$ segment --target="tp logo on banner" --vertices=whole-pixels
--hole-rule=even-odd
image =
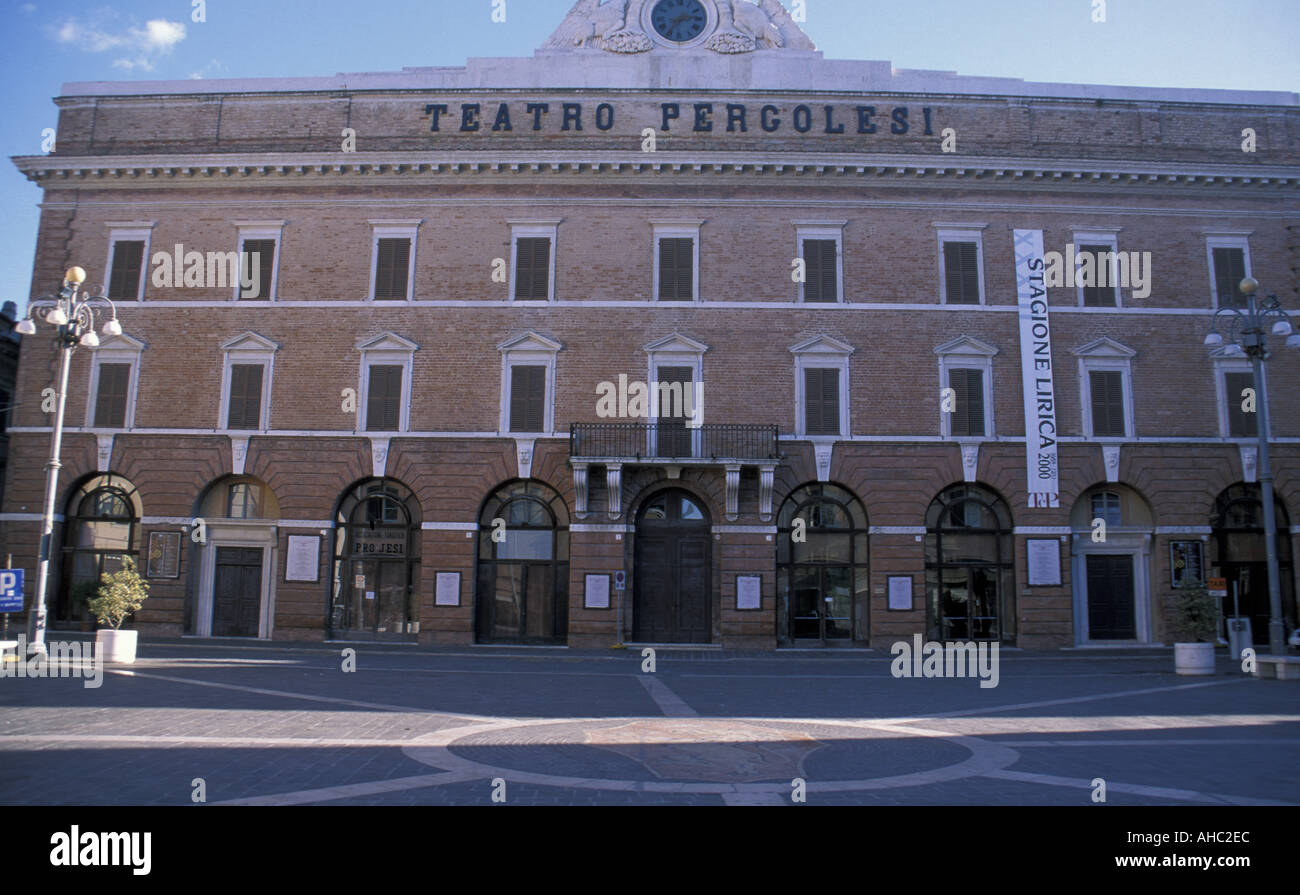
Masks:
[[[1016,230],[1013,237],[1018,295],[1023,392],[1026,431],[1027,477],[1030,508],[1059,508],[1059,473],[1053,363],[1052,359],[1048,302],[1044,275],[1045,267],[1042,230]]]

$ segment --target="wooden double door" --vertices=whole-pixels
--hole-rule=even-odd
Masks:
[[[1134,557],[1130,554],[1101,554],[1091,553],[1086,557],[1088,625],[1089,640],[1131,640],[1136,638]]]
[[[213,598],[212,637],[255,637],[259,636],[264,548],[217,546],[216,550]]]
[[[711,592],[711,527],[702,506],[687,492],[674,490],[657,495],[643,509],[637,523],[635,557],[635,581],[633,619],[633,639],[638,642],[661,643],[709,643],[711,638],[712,607]]]

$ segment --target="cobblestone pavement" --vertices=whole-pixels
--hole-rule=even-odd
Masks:
[[[1103,780],[1107,804],[1300,804],[1300,685],[1243,676],[1225,660],[1213,678],[1177,677],[1169,650],[1002,652],[999,686],[983,690],[976,679],[894,679],[887,653],[802,653],[739,655],[659,649],[654,673],[643,673],[641,652],[399,648],[356,644],[356,671],[343,671],[342,644],[292,645],[186,641],[143,644],[135,666],[106,666],[101,687],[89,689],[81,678],[0,678],[0,804],[90,804],[192,805],[199,789],[210,804],[572,804],[791,805],[801,792],[808,804],[917,805],[986,804],[1089,805]]]

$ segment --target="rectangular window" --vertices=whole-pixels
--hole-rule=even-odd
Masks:
[[[951,415],[951,434],[955,437],[981,437],[985,435],[985,422],[983,369],[955,368],[949,370],[949,386],[956,393],[954,409]]]
[[[1213,252],[1215,287],[1220,307],[1244,307],[1246,302],[1239,289],[1239,284],[1246,276],[1244,250],[1240,248],[1214,247]]]
[[[840,407],[839,388],[840,370],[836,368],[806,368],[805,372],[805,411],[806,433],[810,435],[840,435]]]
[[[694,300],[694,240],[689,237],[667,237],[659,239],[659,300]]]
[[[803,244],[803,257],[806,267],[806,276],[804,294],[805,302],[837,302],[839,298],[839,288],[837,272],[837,241],[832,239],[804,239]]]
[[[1082,285],[1083,305],[1087,307],[1117,307],[1115,285],[1113,281],[1113,275],[1116,271],[1113,261],[1115,250],[1113,246],[1101,244],[1089,244],[1078,247],[1079,256],[1087,253],[1093,261],[1093,285]]]
[[[1103,519],[1107,526],[1118,527],[1123,525],[1122,512],[1122,505],[1119,495],[1113,492],[1101,492],[1091,496],[1092,519]]]
[[[125,426],[131,365],[122,363],[104,363],[99,365],[99,380],[96,391],[95,426],[107,428],[121,428]]]
[[[546,367],[527,365],[511,365],[510,406],[510,432],[541,432],[544,426],[545,406]]]
[[[139,299],[145,242],[141,241],[130,240],[114,242],[108,298],[115,301],[135,301]]]
[[[398,431],[400,423],[400,416],[402,393],[403,367],[399,365],[370,365],[367,406],[367,429],[371,431]]]
[[[550,253],[551,241],[548,237],[521,237],[516,240],[515,300],[549,300]]]
[[[259,429],[261,421],[262,391],[264,368],[262,364],[231,364],[227,428],[231,429]]]
[[[1122,437],[1127,436],[1124,407],[1123,374],[1117,370],[1090,370],[1089,375],[1089,384],[1091,404],[1092,437]]]
[[[408,296],[408,279],[410,260],[411,242],[410,238],[378,238],[377,249],[374,298],[378,300],[406,300]]]
[[[1243,393],[1247,390],[1254,391],[1254,377],[1252,372],[1229,372],[1224,375],[1230,437],[1258,437],[1258,413],[1243,411],[1243,405],[1248,399]],[[1252,403],[1257,409],[1258,394]]]
[[[247,239],[242,242],[240,300],[271,300],[276,246],[276,239]],[[243,282],[253,282],[253,286],[247,289],[242,286]],[[256,259],[256,267],[252,266]]]
[[[977,242],[948,241],[943,244],[944,263],[945,269],[946,301],[950,304],[980,304],[980,298]]]

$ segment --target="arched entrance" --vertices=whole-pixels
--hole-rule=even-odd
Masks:
[[[217,480],[204,491],[195,505],[195,515],[205,521],[205,536],[202,544],[196,546],[199,578],[192,625],[186,631],[199,636],[261,638],[271,638],[278,552],[276,522],[282,517],[278,501],[272,490],[260,479],[245,475],[231,475]]]
[[[709,514],[700,500],[682,489],[672,489],[655,495],[645,502],[637,517],[635,556],[635,585],[633,605],[633,639],[637,642],[664,643],[708,643],[711,638],[711,527]]]
[[[1216,569],[1215,576],[1227,579],[1228,596],[1223,600],[1223,614],[1228,617],[1234,613],[1234,592],[1240,616],[1250,619],[1255,644],[1267,644],[1271,613],[1261,491],[1257,484],[1237,483],[1219,494],[1211,522],[1214,552],[1210,565]],[[1288,632],[1296,627],[1296,615],[1289,515],[1280,498],[1275,494],[1275,512],[1278,534],[1276,541],[1284,622]]]
[[[1124,641],[1147,643],[1151,642],[1151,552],[1156,523],[1149,505],[1136,491],[1121,484],[1097,485],[1085,491],[1075,503],[1071,511],[1075,642],[1081,644]]]
[[[138,558],[142,504],[134,486],[122,477],[110,473],[91,477],[73,490],[68,498],[61,580],[54,615],[56,621],[62,623],[81,623],[91,618],[86,601],[98,586],[101,575],[120,570],[123,557]]]
[[[416,641],[419,629],[417,601],[422,519],[415,495],[403,483],[387,478],[366,480],[352,487],[341,500],[335,515],[333,578],[328,624],[330,638]]]
[[[869,609],[868,522],[865,510],[855,496],[843,488],[829,484],[809,484],[794,491],[783,504],[778,519],[777,573],[778,633],[781,642],[805,645],[832,645],[866,640]]]
[[[941,641],[999,641],[1013,645],[1016,638],[1013,525],[1009,507],[997,493],[977,484],[960,484],[947,488],[931,503],[926,519],[927,625],[930,638]]]
[[[568,638],[569,514],[563,499],[554,489],[538,481],[519,480],[499,488],[486,501],[480,514],[477,554],[477,581],[475,611],[475,640],[480,643],[564,644]]]

